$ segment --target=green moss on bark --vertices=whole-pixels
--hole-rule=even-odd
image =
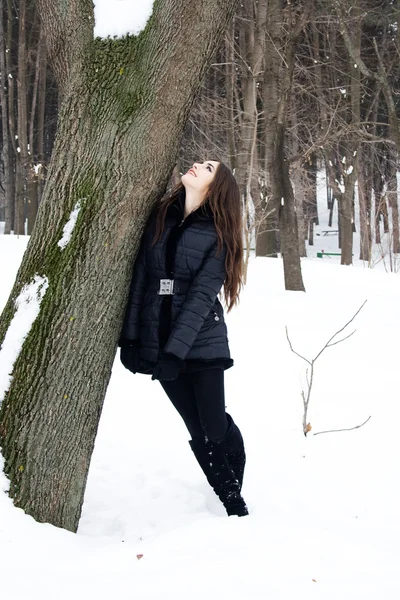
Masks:
[[[132,121],[136,114],[151,103],[154,98],[147,71],[143,69],[143,56],[146,51],[146,43],[152,20],[150,19],[146,28],[137,36],[129,35],[119,38],[96,38],[84,62],[84,69],[87,76],[86,81],[89,87],[90,107],[89,107],[92,119],[103,119],[98,109],[104,104],[98,99],[107,94],[111,112],[109,116],[112,121],[119,123],[123,126],[127,121]]]
[[[15,301],[24,285],[30,283],[36,274],[46,276],[50,282],[40,306],[40,311],[25,340],[21,351],[13,367],[13,373],[18,371],[18,381],[14,391],[13,380],[0,408],[0,441],[5,461],[4,471],[10,480],[10,496],[14,498],[16,505],[26,506],[30,498],[23,498],[26,488],[23,484],[24,477],[29,477],[29,464],[26,458],[29,441],[28,436],[17,436],[22,427],[29,430],[29,423],[35,421],[35,416],[40,409],[35,393],[35,387],[40,384],[32,374],[32,360],[39,355],[43,364],[49,364],[52,359],[53,346],[52,341],[58,335],[63,336],[68,328],[75,327],[80,315],[72,315],[66,310],[64,315],[60,314],[69,295],[66,291],[70,282],[76,280],[76,270],[80,268],[75,257],[85,255],[91,229],[104,199],[101,191],[105,183],[94,185],[95,178],[94,173],[86,173],[71,191],[68,201],[68,209],[64,213],[65,217],[55,229],[50,243],[46,244],[46,254],[38,270],[36,257],[32,256],[24,273],[16,282],[12,293],[0,320],[0,326],[4,336],[15,313]],[[82,206],[70,239],[64,250],[57,245],[62,236],[64,226],[78,200]],[[20,388],[23,381],[29,382],[30,387],[25,390]],[[55,319],[57,315],[58,329],[55,332]],[[14,442],[19,438],[19,445]]]

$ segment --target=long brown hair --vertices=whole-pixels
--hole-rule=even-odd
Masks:
[[[215,176],[209,187],[204,201],[201,206],[208,205],[213,215],[218,238],[218,253],[226,246],[227,251],[225,265],[227,275],[224,284],[224,291],[225,301],[229,311],[239,302],[239,296],[243,283],[242,279],[243,273],[243,233],[242,216],[239,187],[231,171],[223,162],[219,161]],[[182,194],[184,186],[181,182],[171,190],[172,191],[161,199],[156,207],[157,218],[155,235],[153,245],[161,238],[164,228],[167,211],[170,205]]]

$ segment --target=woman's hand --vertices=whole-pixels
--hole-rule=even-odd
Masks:
[[[162,353],[153,371],[152,380],[159,380],[170,381],[176,379],[181,371],[185,364],[183,360],[172,354],[166,353]]]

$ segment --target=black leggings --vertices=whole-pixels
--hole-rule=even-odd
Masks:
[[[217,441],[223,438],[228,428],[228,423],[225,411],[224,380],[224,370],[220,368],[211,368],[206,370],[190,373],[181,373],[175,381],[159,381],[172,403],[183,419],[192,438],[206,435],[211,441]]]

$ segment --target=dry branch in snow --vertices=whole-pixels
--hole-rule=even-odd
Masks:
[[[308,368],[306,369],[307,391],[302,390],[301,395],[302,395],[304,411],[303,416],[303,432],[305,436],[311,429],[311,425],[307,421],[308,410],[314,376],[314,366],[316,361],[321,355],[325,349],[343,342],[354,334],[356,330],[353,331],[341,339],[334,341],[337,336],[344,331],[347,326],[353,321],[365,305],[367,300],[364,301],[364,302],[348,322],[331,337],[319,352],[316,357],[310,360],[298,353],[293,347],[289,335],[287,326],[285,327],[286,335],[291,351],[307,363],[310,367],[310,379],[308,376]]]

